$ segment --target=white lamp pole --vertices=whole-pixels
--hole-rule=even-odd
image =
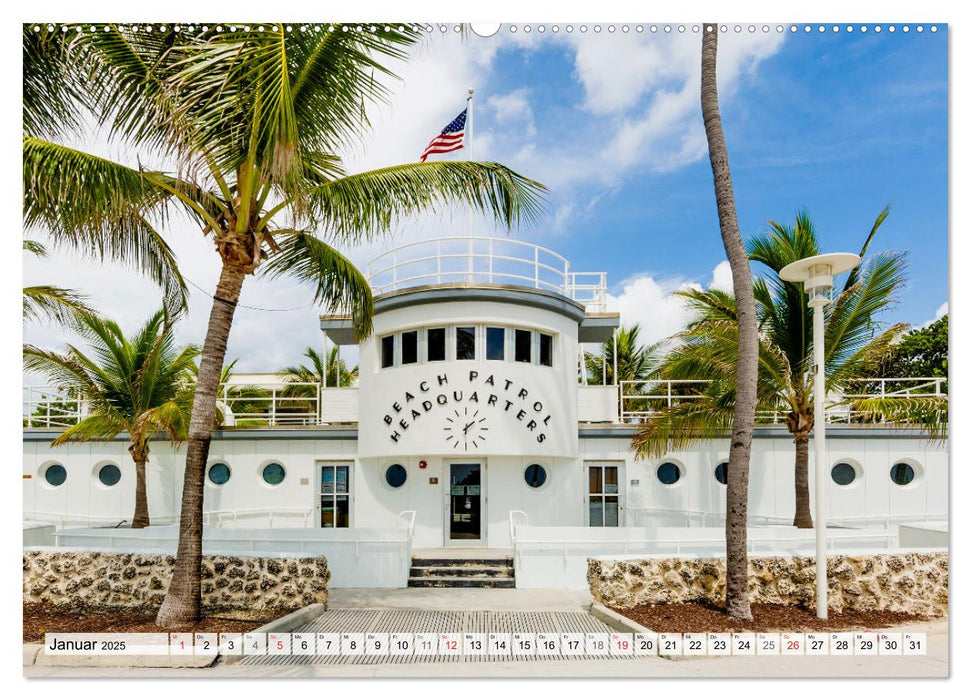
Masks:
[[[828,592],[826,542],[826,511],[827,463],[825,436],[825,307],[829,302],[834,276],[859,265],[860,257],[850,253],[833,253],[805,258],[784,267],[779,274],[781,279],[791,282],[802,282],[809,299],[807,305],[813,309],[814,415],[815,478],[816,592],[816,611],[818,619],[828,619]]]

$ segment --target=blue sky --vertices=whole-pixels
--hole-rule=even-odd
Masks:
[[[371,110],[373,127],[361,146],[344,154],[350,172],[417,159],[428,140],[463,108],[467,87],[475,86],[475,159],[500,161],[550,187],[547,216],[534,227],[511,235],[552,248],[572,260],[574,270],[607,271],[614,305],[625,322],[641,322],[646,342],[677,332],[686,317],[684,307],[669,293],[685,285],[726,287],[731,284],[720,239],[699,103],[700,35],[692,32],[634,31],[596,32],[510,32],[507,25],[491,39],[437,34],[395,69],[402,80],[392,83],[392,103]],[[723,33],[719,48],[719,90],[743,237],[763,231],[769,218],[789,223],[802,206],[812,212],[825,250],[858,250],[879,210],[889,202],[894,208],[871,248],[905,250],[910,253],[910,282],[887,319],[919,325],[933,319],[948,297],[947,248],[947,31],[896,33],[827,32],[747,31]],[[287,281],[248,280],[241,304],[294,311],[273,313],[239,309],[228,353],[242,371],[271,371],[297,361],[304,347],[322,342],[308,289]],[[44,261],[25,257],[25,283],[70,284],[89,294],[98,307],[133,328],[157,306],[158,292],[146,281],[113,266],[79,265],[67,254],[59,253]],[[455,211],[399,222],[393,237],[346,251],[362,268],[372,255],[409,240],[466,232],[465,213]],[[206,289],[214,289],[218,264],[210,244],[186,222],[173,221],[167,231],[188,279]],[[201,343],[212,299],[196,291],[179,335],[183,341]],[[51,347],[66,340],[63,330],[28,325],[24,340]],[[95,139],[80,145],[132,162],[137,154]],[[474,227],[479,235],[504,235],[482,221]],[[441,158],[468,158],[467,150]]]

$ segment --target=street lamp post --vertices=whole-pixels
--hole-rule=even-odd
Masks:
[[[813,309],[814,416],[816,541],[816,610],[818,619],[828,619],[828,592],[826,546],[826,467],[827,463],[825,437],[825,325],[824,321],[825,307],[830,301],[830,292],[833,286],[833,277],[857,266],[862,258],[851,253],[831,253],[804,258],[788,265],[779,272],[780,278],[789,282],[802,282],[809,299],[807,305]]]

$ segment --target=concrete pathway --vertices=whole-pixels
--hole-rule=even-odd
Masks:
[[[328,605],[329,609],[382,609],[475,610],[505,611],[509,610],[538,611],[557,611],[568,612],[589,609],[592,599],[588,591],[566,591],[558,589],[516,589],[432,588],[374,589],[345,589],[330,589]]]

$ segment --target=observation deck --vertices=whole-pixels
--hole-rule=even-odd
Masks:
[[[451,236],[418,241],[402,245],[374,257],[367,265],[366,276],[376,297],[412,288],[434,286],[488,286],[532,289],[555,293],[582,305],[588,315],[607,312],[607,285],[605,272],[577,272],[572,270],[568,260],[554,251],[531,243],[505,238]]]

